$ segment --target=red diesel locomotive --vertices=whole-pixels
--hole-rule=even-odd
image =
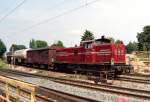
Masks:
[[[118,44],[110,43],[112,42],[108,39],[104,38],[104,36],[100,39],[85,41],[81,42],[80,46],[76,47],[66,48],[57,49],[56,52],[56,58],[54,63],[55,67],[55,68],[68,70],[81,71],[89,73],[100,74],[106,74],[110,76],[124,73],[131,73],[129,72],[133,70],[132,66],[128,65],[126,65],[125,56],[125,46],[122,42],[122,44]]]
[[[30,65],[30,66],[34,65],[38,65],[46,67],[46,68],[50,68],[54,70],[65,71],[71,71],[82,72],[91,73],[95,75],[104,75],[113,77],[116,75],[124,73],[131,73],[129,72],[133,69],[132,66],[128,65],[126,65],[125,56],[125,46],[122,42],[122,44],[118,44],[110,43],[112,42],[108,39],[104,38],[104,36],[102,36],[102,38],[94,40],[82,41],[79,46],[72,47],[66,48],[51,47],[38,49],[33,49],[27,50],[26,57],[23,57],[27,59],[21,59],[21,57],[15,57],[15,55],[14,54],[15,63]],[[10,58],[8,55],[8,61],[10,64]]]

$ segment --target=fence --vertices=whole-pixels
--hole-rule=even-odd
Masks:
[[[37,86],[27,83],[14,79],[5,77],[4,76],[0,76],[0,102],[49,102],[51,101],[46,98],[41,97],[41,96],[36,94],[36,92]]]

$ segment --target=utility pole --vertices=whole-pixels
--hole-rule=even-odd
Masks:
[[[11,54],[12,52],[11,61],[11,66],[12,64],[11,68],[14,69],[15,60],[14,55],[14,45],[12,45],[12,47]]]

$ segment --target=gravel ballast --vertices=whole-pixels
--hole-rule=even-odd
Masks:
[[[126,102],[150,102],[147,100],[139,99],[131,97],[127,97],[120,95],[116,94],[112,94],[108,92],[104,92],[100,91],[90,90],[86,89],[73,86],[69,85],[66,85],[55,82],[52,81],[47,79],[48,80],[41,78],[37,78],[24,76],[16,75],[13,76],[12,74],[10,77],[14,77],[13,78],[21,80],[27,82],[40,86],[46,87],[47,88],[54,89],[59,91],[66,92],[68,93],[77,95],[83,97],[87,97],[98,101],[107,102],[117,102],[117,100],[122,99],[126,100]]]

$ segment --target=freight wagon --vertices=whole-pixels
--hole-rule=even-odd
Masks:
[[[27,65],[31,66],[36,65],[40,66],[39,67],[43,66],[41,67],[49,68],[53,68],[53,64],[55,61],[56,49],[48,47],[47,48],[33,49],[27,51],[27,60],[26,58],[27,62]]]

